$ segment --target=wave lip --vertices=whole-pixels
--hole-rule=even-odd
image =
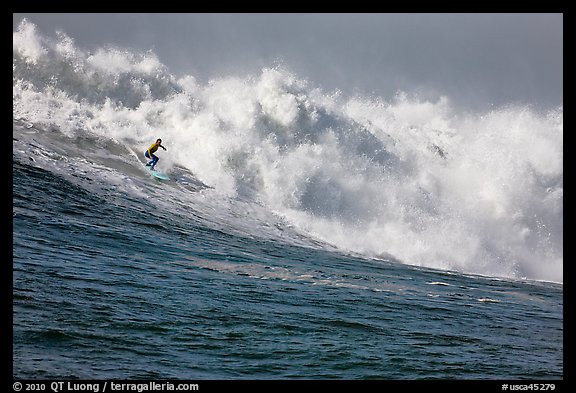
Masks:
[[[270,215],[278,216],[310,238],[367,257],[389,255],[403,263],[483,275],[563,282],[563,107],[543,113],[526,106],[507,106],[484,113],[456,113],[447,96],[432,102],[401,92],[391,101],[370,97],[344,97],[338,92],[324,92],[283,67],[264,67],[258,75],[224,76],[201,86],[192,75],[175,78],[151,50],[142,54],[108,45],[89,53],[77,47],[73,39],[59,32],[54,39],[41,35],[32,23],[24,19],[13,34],[13,118],[33,125],[38,132],[59,132],[74,141],[89,140],[109,163],[115,155],[123,164],[136,163],[144,150],[159,136],[164,140],[169,152],[162,152],[161,163],[166,170],[182,167],[223,196],[267,207]]]

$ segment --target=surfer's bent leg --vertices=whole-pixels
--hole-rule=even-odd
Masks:
[[[152,154],[153,159],[152,160],[150,163],[150,164],[152,168],[152,170],[158,161],[160,159],[154,154]]]

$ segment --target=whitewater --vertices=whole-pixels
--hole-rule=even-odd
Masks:
[[[483,112],[457,112],[447,96],[431,102],[408,92],[398,92],[393,99],[328,92],[277,64],[250,75],[226,75],[201,83],[192,75],[175,77],[152,51],[140,52],[107,44],[88,53],[62,31],[51,37],[43,35],[25,18],[13,33],[13,185],[14,375],[19,377],[142,378],[503,378],[562,378],[563,204],[563,108],[543,109],[513,104]],[[145,150],[159,137],[168,151],[158,151],[159,169],[172,178],[165,183],[151,178],[143,166]],[[102,343],[129,354],[118,368],[103,365],[117,358],[105,350],[90,351]],[[76,357],[67,357],[56,344],[67,344]],[[137,356],[154,357],[154,370]],[[353,348],[357,339],[369,344],[366,350]],[[382,335],[399,339],[387,344]]]

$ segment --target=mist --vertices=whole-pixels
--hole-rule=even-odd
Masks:
[[[563,105],[563,14],[236,14],[13,14],[13,31],[24,17],[36,25],[42,34],[53,35],[60,31],[72,38],[77,46],[89,51],[106,45],[133,50],[154,52],[175,76],[192,75],[201,83],[220,77],[256,75],[264,68],[279,64],[326,91],[339,91],[346,95],[370,96],[388,99],[402,92],[422,99],[436,101],[446,96],[455,107],[465,110],[485,110],[506,105],[530,105],[541,111]]]

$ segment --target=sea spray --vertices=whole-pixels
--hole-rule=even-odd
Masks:
[[[61,132],[73,139],[88,136],[120,144],[135,154],[142,154],[151,141],[161,137],[170,151],[161,158],[165,169],[175,166],[185,167],[224,196],[262,204],[308,236],[366,257],[392,258],[410,264],[494,276],[563,282],[563,107],[541,112],[528,106],[506,106],[484,113],[455,113],[447,96],[431,102],[402,92],[389,102],[377,97],[345,97],[337,92],[324,92],[282,67],[265,68],[255,75],[221,77],[199,85],[193,75],[175,78],[151,51],[142,53],[115,47],[103,47],[90,54],[75,46],[73,39],[60,32],[54,38],[42,37],[33,24],[24,19],[13,35],[13,117],[47,132]]]

